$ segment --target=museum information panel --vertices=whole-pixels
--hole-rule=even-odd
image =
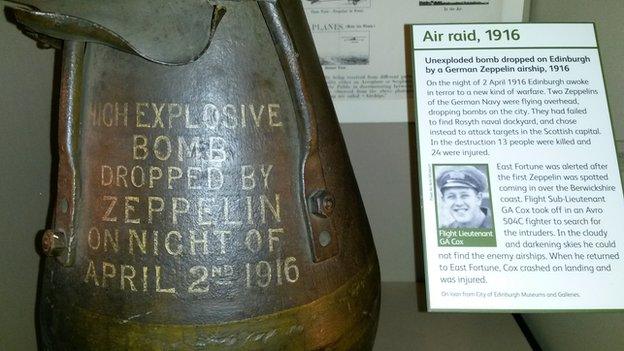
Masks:
[[[429,310],[435,311],[453,310],[514,311],[537,310],[590,310],[621,309],[624,305],[624,263],[621,250],[624,245],[624,203],[611,123],[593,24],[488,24],[484,25],[413,25],[413,36],[418,149]]]

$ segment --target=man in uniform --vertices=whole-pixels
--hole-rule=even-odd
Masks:
[[[451,223],[441,226],[444,228],[477,228],[492,229],[492,219],[490,211],[486,208],[481,206],[483,199],[483,194],[486,188],[487,182],[486,176],[477,168],[470,166],[459,166],[444,171],[437,177],[437,185],[441,193],[444,207],[453,219]]]

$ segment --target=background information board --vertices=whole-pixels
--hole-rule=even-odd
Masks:
[[[611,123],[593,24],[485,24],[481,25],[414,25],[412,33],[421,195],[429,309],[433,311],[455,310],[488,311],[593,310],[622,309],[624,305],[624,262],[621,250],[624,245],[624,203]]]
[[[405,58],[410,46],[405,40],[406,23],[454,23],[477,22],[521,22],[528,11],[528,0],[436,1],[396,0],[302,0],[337,114],[341,123],[376,122],[407,122],[409,114],[407,101],[411,91],[411,77],[407,77]]]

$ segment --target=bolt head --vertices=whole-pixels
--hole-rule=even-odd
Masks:
[[[328,216],[332,214],[335,207],[335,199],[332,195],[328,193],[322,200],[322,208],[324,213]]]
[[[322,218],[328,218],[333,212],[335,208],[335,199],[332,194],[325,190],[317,190],[311,195],[309,199],[310,209],[313,214]]]
[[[42,237],[41,248],[43,252],[46,256],[53,257],[60,256],[67,247],[65,233],[51,230],[46,230]]]

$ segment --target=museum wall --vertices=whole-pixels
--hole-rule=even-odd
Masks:
[[[0,24],[0,242],[2,250],[0,257],[0,348],[4,350],[36,350],[34,318],[39,257],[35,251],[35,236],[46,226],[50,190],[50,176],[52,159],[50,126],[54,118],[51,107],[53,107],[54,51],[37,49],[35,44],[2,17]],[[381,123],[377,124],[343,124],[342,128],[370,221],[379,254],[383,281],[405,282],[424,281],[418,214],[419,208],[415,175],[413,126],[406,123]],[[624,138],[624,103],[623,35],[624,2],[620,0],[532,0],[532,21],[596,21],[615,128],[617,136]],[[582,350],[613,349],[613,345],[624,345],[624,339],[619,331],[624,330],[624,316],[619,313],[605,314],[560,314],[524,315],[538,341],[548,350]]]

